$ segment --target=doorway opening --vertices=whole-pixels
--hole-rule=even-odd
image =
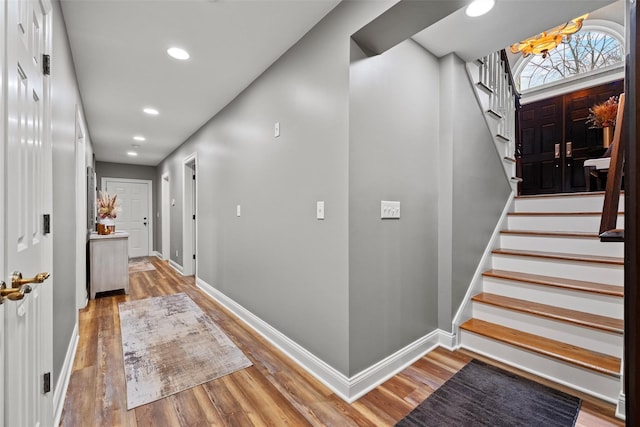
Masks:
[[[196,183],[197,157],[195,153],[184,159],[183,168],[184,173],[183,180],[184,186],[183,193],[183,273],[185,276],[197,274],[197,262],[196,258],[197,250],[197,238],[196,234],[197,226],[197,187]]]

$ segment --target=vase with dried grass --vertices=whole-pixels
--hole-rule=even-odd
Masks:
[[[107,235],[115,233],[115,220],[121,209],[120,203],[117,199],[117,193],[111,196],[105,191],[101,191],[97,200],[98,210],[98,217],[97,232],[101,235]]]
[[[603,128],[603,147],[608,148],[611,143],[613,135],[613,130],[616,124],[618,105],[619,100],[617,96],[612,96],[607,101],[595,105],[589,109],[590,114],[587,119],[586,123],[591,124],[590,128]]]

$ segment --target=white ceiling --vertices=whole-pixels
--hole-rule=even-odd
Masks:
[[[218,1],[198,0],[166,1],[62,0],[62,8],[74,60],[89,131],[97,161],[156,165],[243,90],[331,10],[340,0],[226,0]],[[174,44],[189,51],[191,58],[183,62],[170,58],[165,50]],[[141,112],[144,106],[153,106],[161,113],[153,118]],[[129,157],[126,152],[133,149],[132,144],[140,145],[137,158]],[[144,135],[146,142],[133,141],[133,135]]]
[[[97,161],[156,165],[243,90],[336,5],[340,0],[136,0],[61,0],[89,130]],[[473,60],[582,14],[601,8],[613,0],[497,0],[495,8],[482,18],[468,18],[462,9],[412,37],[438,57],[455,51],[463,60]],[[167,56],[166,49],[174,44],[187,49],[192,57],[182,63]],[[161,114],[152,118],[141,112],[144,106],[154,106]],[[126,156],[133,144],[139,145],[137,158]],[[133,135],[145,135],[146,142],[133,141]],[[615,14],[624,14],[624,0],[617,0],[623,6]]]
[[[497,0],[494,8],[486,15],[476,18],[467,17],[462,9],[415,35],[413,39],[439,58],[454,51],[464,61],[471,61],[505,48],[512,44],[545,31],[586,13],[590,13],[612,4],[616,0]],[[608,19],[619,19],[622,24],[624,17],[624,0],[618,0],[612,7],[613,11],[591,14],[590,18],[598,17]]]

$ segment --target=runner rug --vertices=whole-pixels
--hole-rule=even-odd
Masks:
[[[134,273],[139,272],[156,270],[155,266],[152,263],[145,259],[138,259],[132,258],[134,259],[130,259],[128,265],[129,273]]]
[[[396,425],[401,427],[434,426],[533,426],[557,427],[574,426],[581,403],[580,399],[474,359],[464,367]]]
[[[243,353],[185,293],[120,303],[119,308],[127,392],[127,407],[131,409],[196,386],[252,365],[251,361]]]

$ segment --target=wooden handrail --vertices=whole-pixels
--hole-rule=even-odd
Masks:
[[[511,67],[509,61],[508,56],[505,49],[500,50],[500,57],[504,64],[506,73],[507,73],[511,87],[512,87],[512,91],[516,98],[516,104],[518,106],[521,95],[516,85]]]
[[[624,158],[624,150],[622,147],[622,135],[624,115],[625,94],[620,94],[616,120],[616,124],[612,145],[611,158],[607,177],[607,181],[603,206],[603,210],[599,233],[601,237],[605,233],[615,230],[617,221],[619,200],[621,189]]]

